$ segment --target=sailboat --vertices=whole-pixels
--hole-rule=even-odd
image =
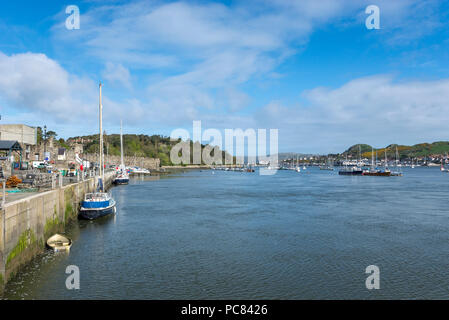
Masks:
[[[99,164],[99,176],[98,180],[97,191],[93,193],[86,193],[85,196],[84,201],[82,201],[81,206],[79,213],[79,217],[82,219],[93,220],[116,212],[116,203],[110,194],[105,192],[104,187],[104,157],[103,142],[102,119],[102,85],[100,82],[99,89],[99,129],[100,141]]]
[[[328,170],[333,171],[334,169],[333,164],[332,166],[331,162],[329,158],[327,158],[326,165],[323,165],[318,168],[321,170]]]
[[[363,171],[362,175],[367,176],[390,176],[391,172],[385,167],[385,170],[383,171],[379,169],[377,169],[377,150],[376,153],[376,159],[374,163],[374,151],[372,147],[371,158],[372,156],[371,164],[371,168],[368,170]]]
[[[400,159],[397,146],[396,145],[396,150],[395,155],[396,159],[395,160],[395,167],[396,165],[395,171],[392,171],[391,174],[393,176],[402,176],[403,174],[400,168],[403,166],[400,163]]]
[[[297,154],[296,162],[296,166],[295,171],[299,173],[300,171],[301,173],[301,170],[299,166],[299,161],[298,156]]]
[[[116,178],[112,182],[116,185],[121,185],[128,184],[129,182],[129,176],[127,172],[126,168],[124,164],[123,142],[122,126],[122,122],[121,120],[120,127],[120,134],[121,154],[121,163],[118,170],[118,174]]]

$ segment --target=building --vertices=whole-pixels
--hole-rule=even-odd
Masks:
[[[32,150],[37,144],[37,128],[21,124],[2,124],[0,127],[0,141],[17,141],[22,148],[23,152],[23,160],[31,160],[31,156]]]
[[[60,161],[65,161],[66,159],[66,149],[64,148],[58,148],[58,155],[57,160]]]

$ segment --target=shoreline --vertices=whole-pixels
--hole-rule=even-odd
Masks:
[[[0,211],[0,295],[9,280],[36,256],[44,251],[46,246],[46,240],[55,233],[64,232],[67,225],[78,217],[78,209],[85,193],[94,191],[99,177],[94,177],[83,181],[74,183],[48,191],[35,194],[5,204]],[[105,188],[109,190],[115,173],[109,171],[105,176]]]

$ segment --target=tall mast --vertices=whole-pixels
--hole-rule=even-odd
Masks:
[[[102,121],[102,85],[100,81],[99,88],[99,120],[100,140],[100,153],[99,151],[100,157],[100,176],[102,180],[102,185],[104,182],[104,176],[103,157],[103,140]]]
[[[120,122],[120,136],[121,152],[121,165],[123,171],[124,169],[124,160],[123,149],[123,145],[122,128],[122,119]]]
[[[358,150],[359,148],[358,153],[358,160],[357,167],[360,166],[361,160],[361,146],[359,143],[358,148],[359,146]]]

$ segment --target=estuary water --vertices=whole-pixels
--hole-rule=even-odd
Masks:
[[[337,171],[321,171],[316,167],[300,172],[278,171],[274,176],[264,176],[254,173],[196,170],[158,177],[134,177],[127,186],[114,187],[111,191],[117,202],[117,215],[91,222],[76,221],[66,233],[75,241],[69,254],[48,251],[35,259],[8,283],[4,298],[11,299],[395,299],[447,299],[449,295],[449,174],[440,172],[438,168],[404,168],[404,177],[385,177],[339,176]],[[367,290],[365,268],[374,264],[380,268],[380,290]],[[67,290],[65,283],[68,276],[65,272],[68,265],[77,265],[80,271],[80,290]]]

